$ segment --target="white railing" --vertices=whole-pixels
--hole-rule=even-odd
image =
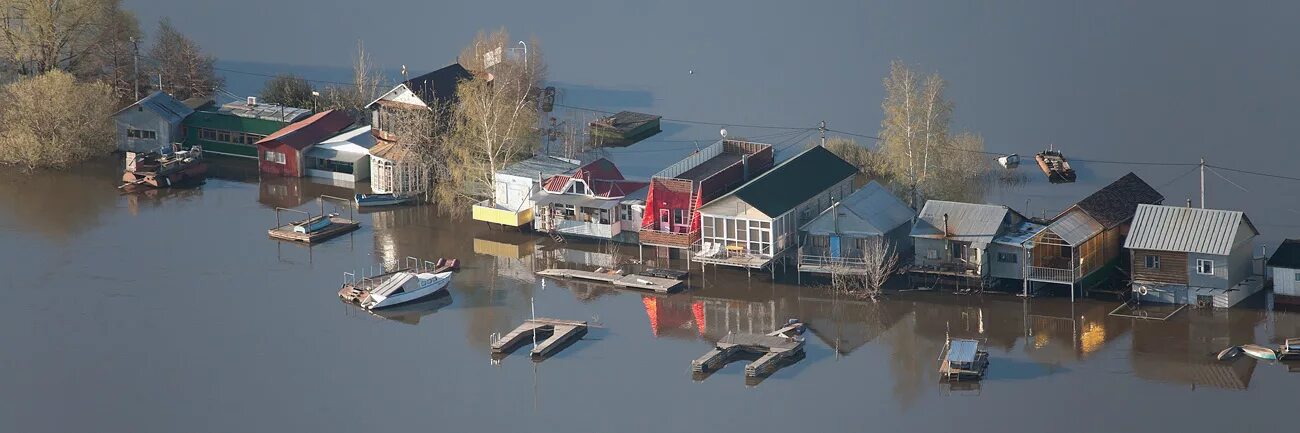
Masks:
[[[685,172],[719,155],[723,152],[723,141],[719,140],[713,144],[679,161],[655,174],[654,177],[663,178],[675,178]]]
[[[612,224],[605,224],[593,223],[569,220],[552,220],[554,230],[560,233],[609,239],[621,232],[621,224],[616,222]]]
[[[824,267],[831,268],[837,267],[856,268],[863,268],[867,267],[867,263],[865,259],[861,257],[842,257],[805,254],[801,254],[799,258],[799,265],[804,266]]]
[[[1073,283],[1075,279],[1075,270],[1067,269],[1044,267],[1026,266],[1026,278],[1030,280],[1053,282],[1067,284]]]

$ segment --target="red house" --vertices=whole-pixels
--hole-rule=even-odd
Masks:
[[[645,245],[683,249],[688,249],[700,239],[700,217],[697,208],[721,196],[773,167],[774,161],[772,145],[766,144],[724,139],[693,154],[661,171],[651,179],[639,240]]]
[[[310,161],[305,161],[303,155],[308,149],[326,139],[334,136],[353,123],[350,116],[338,110],[327,110],[291,124],[256,142],[260,172],[274,175],[292,177],[302,177],[311,165]]]

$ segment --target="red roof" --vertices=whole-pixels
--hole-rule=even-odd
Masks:
[[[297,150],[302,150],[333,136],[352,124],[352,118],[343,112],[336,110],[328,110],[311,116],[297,122],[290,124],[257,142],[256,145],[261,146],[287,145]]]
[[[605,198],[622,197],[646,187],[649,183],[643,182],[626,180],[616,166],[611,161],[601,158],[578,168],[572,175],[556,175],[547,180],[544,187],[547,191],[555,193],[562,193],[570,179],[577,178],[583,180],[595,196]]]

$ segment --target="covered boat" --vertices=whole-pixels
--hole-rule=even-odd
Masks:
[[[158,188],[184,184],[202,180],[205,176],[207,167],[203,160],[203,152],[201,146],[194,146],[187,150],[181,150],[177,144],[170,152],[164,151],[142,153],[126,152],[126,165],[122,179],[124,183],[121,187],[140,186]]]
[[[356,205],[360,207],[388,206],[402,204],[410,202],[414,197],[387,193],[382,194],[356,194],[354,198]]]
[[[332,222],[331,218],[337,216],[337,214],[329,214],[327,215],[320,215],[297,221],[290,223],[292,227],[293,232],[305,234],[321,230],[329,226]]]

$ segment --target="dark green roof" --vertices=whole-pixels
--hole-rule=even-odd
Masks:
[[[767,172],[741,186],[733,194],[764,214],[774,218],[783,214],[843,180],[857,174],[857,169],[822,146],[815,146],[784,162]]]
[[[262,135],[269,135],[283,128],[287,123],[268,120],[243,117],[225,113],[208,111],[196,111],[184,119],[183,124],[190,128],[206,128],[251,133]]]

